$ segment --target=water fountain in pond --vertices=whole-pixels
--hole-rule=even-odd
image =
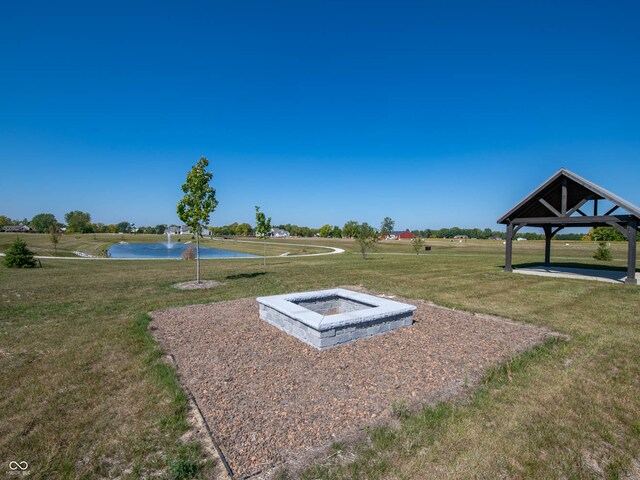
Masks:
[[[171,242],[171,232],[169,231],[166,232],[167,236],[167,248],[170,249],[174,246],[173,245]]]

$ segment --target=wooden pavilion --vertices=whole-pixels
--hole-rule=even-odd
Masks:
[[[505,271],[512,272],[512,240],[517,231],[523,227],[538,227],[543,229],[545,234],[545,265],[549,265],[551,252],[551,239],[561,230],[566,227],[587,227],[610,226],[616,228],[628,240],[628,259],[626,283],[637,284],[636,273],[636,238],[640,221],[640,208],[574,173],[563,168],[546,181],[499,219],[498,223],[507,225]],[[599,201],[601,206],[605,203],[607,210],[601,213],[599,209]],[[589,209],[589,213],[584,213]]]

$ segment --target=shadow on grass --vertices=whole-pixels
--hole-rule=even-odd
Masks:
[[[271,272],[259,271],[257,272],[247,273],[235,274],[226,276],[225,278],[229,280],[244,279],[250,278],[254,278],[273,273]]]

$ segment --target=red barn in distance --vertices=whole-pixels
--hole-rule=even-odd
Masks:
[[[397,239],[395,240],[404,239],[413,239],[415,237],[414,236],[408,229],[404,231],[390,231],[386,238],[389,239]]]

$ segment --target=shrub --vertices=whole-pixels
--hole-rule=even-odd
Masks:
[[[6,256],[4,260],[5,265],[10,268],[32,268],[36,266],[36,261],[32,252],[27,247],[27,243],[18,237],[10,248],[6,253]]]
[[[599,260],[605,261],[609,261],[613,260],[612,254],[610,248],[606,242],[600,242],[598,249],[593,256],[594,259]]]

